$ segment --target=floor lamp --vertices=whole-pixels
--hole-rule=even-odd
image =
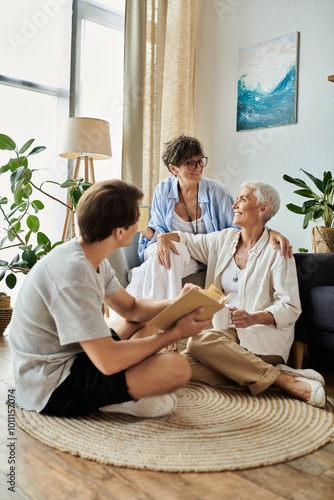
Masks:
[[[78,179],[82,159],[84,163],[84,178],[86,182],[95,183],[95,178],[93,160],[99,160],[108,159],[112,157],[110,134],[110,129],[109,122],[100,119],[81,117],[73,117],[66,120],[62,131],[61,152],[59,156],[71,159],[76,159],[76,162],[73,179]],[[67,209],[62,238],[64,242],[66,235],[72,210],[68,207]],[[70,197],[67,205],[72,205],[72,201]]]

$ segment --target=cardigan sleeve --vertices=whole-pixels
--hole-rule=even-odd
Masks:
[[[301,307],[299,295],[298,282],[295,262],[294,258],[286,259],[279,256],[279,265],[275,266],[272,271],[271,276],[274,293],[273,292],[274,303],[265,309],[273,314],[278,329],[282,329],[296,322],[301,312]]]

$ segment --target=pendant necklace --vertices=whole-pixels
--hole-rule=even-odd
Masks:
[[[238,267],[234,259],[235,269],[235,276],[234,274],[233,281],[234,283],[238,282],[239,278],[239,275],[242,270]]]
[[[236,282],[238,281],[239,277],[238,274],[240,273],[236,273],[234,277],[233,278],[233,282],[237,283]]]
[[[196,235],[198,234],[198,187],[198,183],[197,186],[197,196],[196,213],[195,230],[194,227],[193,222],[191,218],[184,199],[180,185],[178,184],[179,197],[189,221],[193,234]]]

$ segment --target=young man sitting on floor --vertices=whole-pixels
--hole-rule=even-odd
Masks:
[[[143,417],[158,417],[171,413],[176,405],[176,397],[172,392],[189,381],[191,372],[188,362],[176,353],[158,353],[165,347],[183,338],[196,335],[209,326],[211,320],[196,322],[195,317],[202,312],[202,307],[180,319],[174,328],[164,332],[148,334],[146,322],[174,301],[166,300],[157,302],[133,297],[122,288],[106,258],[118,248],[129,245],[138,228],[138,203],[143,193],[131,184],[113,180],[98,183],[90,187],[82,196],[77,207],[77,216],[80,236],[59,246],[38,262],[26,277],[16,301],[10,328],[9,339],[13,354],[17,404],[24,409],[59,416],[80,416],[99,409],[112,412],[121,412]],[[103,302],[121,316],[108,327],[101,311]],[[192,286],[187,284],[181,294]]]

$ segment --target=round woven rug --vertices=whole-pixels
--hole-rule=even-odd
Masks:
[[[176,411],[168,418],[145,420],[125,415],[96,412],[86,417],[74,418],[58,418],[18,409],[16,417],[19,427],[44,444],[75,455],[102,463],[131,468],[173,472],[196,472],[244,469],[283,462],[310,453],[330,441],[334,433],[334,402],[328,399],[326,408],[319,409],[284,395],[271,388],[255,398],[247,394],[230,391],[221,392],[199,383],[191,383],[177,391],[178,403]]]

